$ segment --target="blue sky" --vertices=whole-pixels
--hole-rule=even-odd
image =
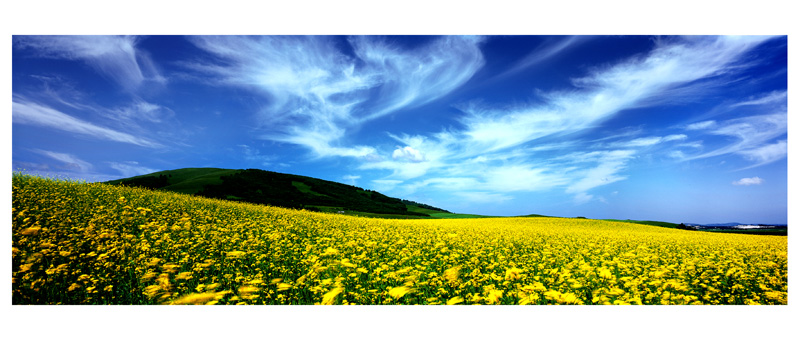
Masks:
[[[787,36],[194,36],[16,36],[12,40],[12,169],[44,175],[101,181],[184,167],[255,168],[302,175],[350,184],[458,212],[494,215],[539,214],[574,217],[640,219],[700,223],[731,222],[787,223]]]

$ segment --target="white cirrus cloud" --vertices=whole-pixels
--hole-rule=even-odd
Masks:
[[[641,130],[635,130],[625,137],[639,136],[630,140],[607,143],[595,140],[591,145],[572,135],[600,126],[621,111],[669,102],[678,94],[695,96],[726,81],[712,81],[741,70],[743,56],[770,37],[725,37],[684,37],[659,40],[651,52],[623,60],[617,63],[591,69],[586,76],[573,79],[573,88],[553,91],[535,91],[538,97],[530,103],[507,106],[493,106],[475,101],[458,106],[464,115],[458,119],[460,126],[425,135],[392,136],[395,140],[424,153],[427,159],[425,167],[417,167],[413,175],[402,175],[410,163],[398,164],[386,161],[371,164],[361,169],[392,169],[391,178],[411,181],[403,185],[410,190],[439,185],[452,191],[469,191],[490,194],[532,191],[563,186],[578,204],[596,199],[590,191],[602,186],[625,180],[629,162],[639,154],[649,151],[648,147],[667,142],[682,142],[690,138],[685,133],[662,136],[641,136]],[[714,121],[692,125],[688,130],[717,130]],[[576,150],[566,155],[548,157],[548,151],[556,149],[563,151]],[[672,157],[685,159],[690,157],[682,152],[671,152]],[[700,146],[700,141],[676,145],[683,147]],[[604,150],[585,152],[580,149],[600,148]],[[607,139],[620,139],[619,134]],[[692,87],[701,82],[702,86]]]
[[[355,185],[356,181],[357,180],[361,178],[361,176],[359,175],[346,175],[342,177],[342,179],[343,181],[348,183],[351,185]]]
[[[720,156],[730,154],[737,154],[755,163],[750,168],[770,163],[785,157],[787,153],[786,140],[774,140],[785,135],[788,127],[787,116],[785,112],[771,114],[748,116],[719,122],[714,128],[704,130],[709,134],[731,138],[733,141],[722,147],[690,157],[685,158],[685,160],[692,160]]]
[[[768,144],[755,148],[738,151],[738,154],[742,155],[749,160],[755,162],[759,165],[767,164],[781,159],[786,157],[788,152],[787,144],[787,140],[780,140],[777,142]]]
[[[129,90],[135,89],[147,80],[153,80],[159,82],[165,81],[147,55],[136,51],[136,45],[139,38],[130,36],[104,36],[94,35],[72,36],[62,36],[15,36],[13,41],[16,48],[31,49],[41,57],[82,61],[119,85]]]
[[[686,157],[686,155],[680,150],[675,150],[670,152],[669,152],[667,156],[671,158],[677,159],[680,160]]]
[[[113,141],[132,144],[140,146],[154,148],[161,147],[161,145],[147,139],[94,124],[59,111],[52,108],[23,100],[14,100],[12,103],[12,122],[16,123],[34,125],[63,131],[90,137],[93,138]]]
[[[424,175],[432,168],[440,166],[441,164],[429,161],[419,162],[395,161],[375,161],[363,163],[358,168],[362,170],[373,169],[379,169],[390,170],[394,173],[389,177],[396,178],[400,178],[405,180],[419,177]]]
[[[569,36],[565,37],[550,37],[541,45],[518,61],[506,71],[496,77],[503,77],[510,74],[516,73],[531,67],[556,56],[560,53],[570,48],[578,45],[593,38],[589,36]]]
[[[378,191],[387,191],[392,190],[399,185],[403,183],[403,181],[401,180],[380,179],[376,179],[371,181],[373,188],[374,189]]]
[[[460,120],[466,129],[460,135],[467,144],[470,155],[509,148],[551,135],[579,131],[596,125],[622,110],[643,107],[659,102],[668,89],[711,76],[717,76],[734,70],[739,57],[770,37],[693,37],[669,43],[659,43],[653,51],[645,56],[632,58],[609,67],[595,69],[587,76],[573,80],[576,89],[539,93],[546,103],[499,108],[483,107],[473,104],[462,107],[466,115]]]
[[[655,136],[653,137],[639,138],[632,140],[627,143],[627,146],[632,147],[643,147],[650,146],[661,143],[663,139],[664,138],[660,137]]]
[[[397,48],[378,37],[352,37],[347,40],[354,54],[346,55],[333,37],[317,36],[197,36],[190,39],[196,46],[214,56],[214,61],[186,64],[191,68],[214,76],[225,84],[250,88],[264,95],[268,105],[258,113],[261,134],[266,139],[304,146],[320,157],[331,156],[365,157],[375,153],[374,147],[359,145],[343,145],[348,132],[357,128],[363,123],[404,108],[417,106],[434,100],[456,89],[468,80],[484,63],[479,47],[483,38],[459,36],[435,37],[431,42],[413,49]]]
[[[733,185],[745,185],[743,186],[752,185],[758,185],[763,184],[764,180],[756,176],[757,177],[747,178],[743,178],[739,180],[732,182]]]
[[[586,193],[591,189],[626,179],[628,177],[619,174],[625,169],[629,160],[633,158],[636,152],[633,150],[616,150],[612,151],[599,151],[587,153],[580,153],[572,154],[566,157],[578,162],[594,162],[597,164],[587,168],[583,163],[583,168],[576,170],[571,182],[565,192],[575,195],[575,201],[578,203],[584,203],[592,199],[592,195]]]
[[[378,80],[380,93],[371,113],[367,114],[366,119],[378,117],[404,107],[411,107],[429,102],[456,89],[468,80],[485,63],[479,47],[485,38],[473,36],[446,36],[438,38],[423,46],[412,50],[403,50],[393,46],[380,37],[360,36],[348,39],[360,61],[365,62],[364,71]]]
[[[682,141],[687,139],[688,137],[687,135],[683,134],[671,134],[673,135],[669,135],[662,138],[662,140],[666,142],[675,141]]]
[[[111,111],[118,120],[156,123],[160,123],[175,116],[175,112],[166,107],[139,99],[135,99],[131,104]]]
[[[612,143],[610,146],[615,148],[620,147],[648,147],[660,144],[666,142],[676,141],[680,141],[684,140],[688,138],[688,136],[683,134],[673,134],[666,136],[655,136],[643,137],[634,139],[627,141],[621,141]]]
[[[778,103],[785,105],[788,93],[784,90],[785,91],[774,91],[762,96],[745,101],[739,102],[734,104],[730,106],[731,108],[736,107],[745,106],[762,105]]]
[[[65,169],[73,171],[83,172],[85,173],[90,171],[93,167],[93,165],[87,162],[82,160],[75,156],[71,154],[62,153],[38,149],[33,149],[32,151],[39,154],[43,155],[61,162],[65,164]]]
[[[424,155],[419,151],[409,146],[396,149],[392,154],[392,158],[396,160],[402,160],[412,162],[421,162],[425,161]]]
[[[586,203],[590,201],[594,198],[594,195],[589,194],[584,191],[578,191],[574,196],[574,200],[575,204],[582,204]]]
[[[690,130],[700,130],[709,129],[715,127],[716,127],[716,121],[712,120],[707,120],[709,121],[705,121],[693,123],[688,125],[685,129]]]
[[[702,148],[703,148],[703,141],[691,141],[693,142],[688,142],[679,144],[678,146],[682,147],[699,149]]]

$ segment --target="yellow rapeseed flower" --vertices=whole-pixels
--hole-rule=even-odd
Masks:
[[[408,293],[413,291],[413,289],[412,289],[407,286],[398,286],[400,287],[395,287],[391,288],[388,292],[391,297],[395,299],[399,299],[401,298]]]
[[[206,292],[204,293],[195,293],[184,296],[168,303],[168,304],[179,305],[194,305],[205,304],[214,300],[217,294],[213,292]]]
[[[450,285],[455,286],[458,284],[459,280],[460,270],[461,266],[456,266],[445,270],[444,275],[445,278]]]
[[[505,275],[505,280],[515,281],[521,278],[521,273],[522,275],[523,270],[518,268],[513,267],[506,270]]]
[[[499,304],[504,292],[503,290],[489,290],[488,295],[487,294],[486,299],[489,304]]]
[[[332,305],[339,294],[344,291],[344,288],[340,287],[335,287],[337,288],[334,288],[329,291],[323,296],[321,304],[324,305]]]
[[[446,304],[449,305],[453,305],[462,303],[464,301],[463,297],[457,296],[456,296],[449,299]]]
[[[534,218],[430,219],[406,220],[353,217],[202,198],[166,192],[94,183],[66,182],[14,174],[12,181],[12,298],[15,304],[156,304],[190,296],[186,293],[214,293],[213,299],[204,303],[293,304],[381,304],[403,303],[446,304],[463,298],[462,303],[497,304],[517,299],[518,304],[556,303],[564,304],[787,304],[787,237],[691,232],[638,224],[594,220],[540,217]],[[406,297],[411,292],[420,297]]]
[[[240,258],[245,255],[246,255],[246,252],[235,250],[236,251],[231,251],[226,253],[226,257],[229,258],[235,259]]]
[[[41,228],[39,227],[32,227],[24,229],[19,233],[22,235],[37,235],[41,230]]]

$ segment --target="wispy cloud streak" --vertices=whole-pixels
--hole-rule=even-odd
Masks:
[[[464,116],[459,120],[464,128],[446,130],[429,136],[415,135],[394,136],[396,140],[425,154],[426,162],[413,164],[387,160],[363,165],[363,169],[390,169],[394,173],[389,177],[405,179],[429,175],[442,179],[459,178],[459,182],[471,180],[471,189],[486,192],[533,191],[542,187],[566,186],[565,192],[574,195],[576,202],[586,202],[594,197],[587,192],[597,187],[626,179],[622,173],[627,169],[629,161],[646,148],[666,142],[688,140],[688,136],[684,134],[642,137],[605,144],[575,143],[575,133],[599,126],[606,120],[627,109],[644,107],[663,102],[662,95],[672,96],[677,92],[672,90],[704,79],[718,77],[736,71],[743,55],[770,37],[690,37],[656,41],[655,47],[650,53],[628,59],[613,65],[592,69],[587,76],[573,79],[571,89],[537,93],[545,103],[499,107],[486,106],[472,103],[461,106]],[[566,157],[551,158],[533,151],[519,152],[529,144],[531,150],[546,146],[540,150],[547,151],[546,143],[536,146],[534,142],[545,138],[565,141],[575,149],[599,146],[608,149],[589,153],[576,151]],[[696,124],[697,129],[714,127],[713,123]],[[421,181],[420,186],[430,185],[432,181],[428,179]],[[472,168],[471,172],[457,169],[462,167]],[[740,147],[730,151],[741,151],[750,148]],[[529,185],[525,181],[536,182]]]
[[[39,126],[87,136],[94,138],[132,144],[145,147],[156,148],[162,146],[155,142],[123,132],[104,127],[98,126],[92,123],[74,117],[49,107],[26,101],[18,101],[14,100],[12,104],[13,123],[27,124]]]
[[[189,65],[194,69],[215,75],[225,83],[254,89],[264,94],[269,101],[259,116],[263,138],[305,146],[318,156],[339,156],[362,157],[376,152],[371,146],[343,146],[347,132],[356,129],[363,123],[401,109],[427,103],[452,91],[471,77],[483,62],[478,46],[482,39],[469,37],[443,37],[416,49],[408,50],[393,47],[384,41],[370,37],[355,37],[348,40],[355,55],[347,55],[341,51],[335,40],[328,37],[305,36],[300,37],[266,36],[255,37],[203,36],[190,39],[195,45],[215,56],[218,62],[206,62]]]
[[[590,193],[596,188],[627,179],[625,172],[636,157],[664,148],[668,142],[685,142],[691,137],[683,133],[660,136],[625,135],[610,143],[582,140],[578,132],[600,126],[607,120],[624,110],[665,103],[662,95],[671,97],[682,92],[674,90],[708,78],[716,78],[737,71],[743,55],[769,37],[692,37],[658,41],[650,53],[625,60],[613,65],[592,69],[587,76],[574,79],[572,89],[538,93],[545,102],[536,104],[495,107],[472,103],[460,107],[465,114],[460,120],[462,128],[444,130],[427,136],[417,135],[392,136],[404,146],[411,147],[425,156],[425,161],[416,163],[388,160],[363,164],[361,169],[389,169],[392,173],[388,178],[414,182],[395,185],[409,192],[426,186],[456,192],[468,192],[486,196],[510,198],[509,193],[548,190],[562,187],[578,204],[601,198]],[[776,147],[755,150],[748,156],[770,158],[781,150]],[[685,159],[688,155],[674,151],[663,151],[664,159]],[[713,121],[693,125],[695,130],[718,127]],[[567,155],[553,157],[549,155],[552,150],[572,152]],[[750,147],[737,147],[728,151],[740,151],[744,156]],[[733,130],[719,129],[720,133],[734,134]],[[761,143],[747,135],[752,145]],[[588,148],[602,149],[590,152],[580,151]],[[712,83],[702,87],[711,89]],[[547,138],[547,143],[536,143]]]
[[[139,39],[129,36],[15,36],[14,41],[15,48],[25,48],[33,50],[39,57],[83,61],[103,75],[127,90],[134,90],[147,80],[153,80],[159,82],[165,81],[154,66],[151,60],[145,55],[137,52],[136,45]]]
[[[461,86],[483,65],[483,58],[479,46],[484,38],[463,36],[448,36],[440,38],[422,47],[412,50],[404,50],[393,47],[381,39],[361,36],[350,39],[356,54],[365,64],[363,71],[378,79],[378,88],[380,92],[371,110],[375,110],[365,116],[367,120],[382,116],[398,109],[424,104],[444,95]]]
[[[779,90],[751,97],[739,102],[723,104],[714,108],[717,112],[721,111],[732,115],[746,112],[748,116],[737,118],[700,121],[685,126],[684,129],[689,132],[702,133],[708,135],[718,136],[724,140],[724,146],[715,149],[690,156],[683,157],[682,160],[687,161],[733,154],[740,156],[754,164],[738,170],[754,168],[774,162],[787,156],[787,141],[785,137],[788,131],[787,96],[787,91]]]
[[[38,149],[31,150],[42,155],[43,155],[61,162],[65,164],[67,169],[71,170],[85,173],[90,171],[93,167],[93,165],[87,162],[82,160],[75,156],[71,154],[62,153]]]
[[[592,38],[588,36],[568,36],[556,40],[550,39],[542,45],[515,63],[511,68],[496,77],[499,78],[522,71],[554,57],[560,53],[587,40]]]
[[[622,110],[647,106],[657,99],[665,90],[710,76],[718,76],[729,71],[743,53],[767,39],[763,37],[718,37],[708,38],[698,37],[672,43],[659,43],[651,53],[644,57],[631,59],[609,67],[595,70],[588,76],[573,80],[575,90],[540,93],[546,104],[501,108],[489,108],[472,105],[464,108],[467,115],[460,121],[467,127],[463,133],[470,144],[469,148],[478,153],[509,148],[549,135],[578,131],[595,126]]]
[[[786,140],[774,140],[787,133],[788,124],[786,112],[772,114],[751,116],[733,119],[713,124],[713,128],[703,129],[708,134],[732,138],[736,141],[719,148],[697,155],[685,158],[686,161],[732,154],[738,154],[755,163],[750,168],[770,163],[783,158],[787,155]]]
[[[730,106],[732,108],[744,106],[750,106],[770,104],[785,104],[787,97],[787,91],[774,91],[762,97],[752,99],[747,101],[739,102]]]

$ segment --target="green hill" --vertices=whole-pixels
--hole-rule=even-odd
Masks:
[[[159,190],[172,191],[200,196],[284,207],[319,211],[348,213],[367,216],[397,218],[427,218],[434,214],[449,214],[446,210],[415,202],[389,197],[378,192],[340,183],[303,176],[253,169],[244,170],[209,168],[186,168],[158,172],[129,178],[104,182],[113,185],[136,186]]]
[[[207,185],[215,185],[223,183],[221,177],[235,174],[242,171],[234,169],[202,168],[186,168],[181,169],[161,171],[149,174],[122,179],[109,181],[104,183],[115,185],[135,186],[161,190],[171,191],[189,194],[196,194],[201,191]]]

